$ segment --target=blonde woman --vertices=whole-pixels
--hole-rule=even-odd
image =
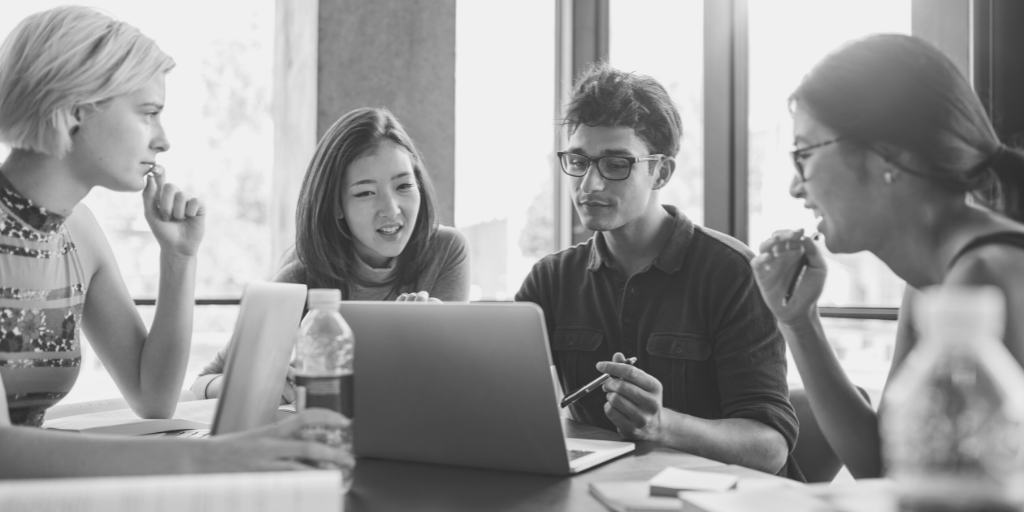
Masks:
[[[204,231],[204,203],[168,183],[155,158],[171,147],[159,119],[164,103],[164,77],[175,63],[136,28],[87,7],[61,7],[30,16],[20,23],[0,48],[0,141],[13,148],[9,158],[0,165],[0,376],[4,385],[10,427],[0,420],[0,478],[171,473],[308,468],[301,460],[349,464],[350,455],[324,445],[293,438],[307,424],[339,425],[347,420],[325,410],[310,410],[278,425],[242,434],[201,441],[170,439],[126,439],[42,431],[39,427],[46,409],[66,395],[76,380],[81,360],[80,343],[82,328],[132,409],[140,416],[154,418],[172,415],[182,382],[189,351],[197,251]],[[145,217],[160,247],[160,282],[156,315],[148,333],[125,287],[109,245],[94,216],[80,201],[96,186],[118,191],[141,193]]]

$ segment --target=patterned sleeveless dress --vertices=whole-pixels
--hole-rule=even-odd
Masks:
[[[79,255],[65,224],[66,218],[46,211],[18,193],[4,175],[0,172],[0,376],[3,380],[11,423],[17,425],[41,426],[45,410],[67,395],[78,376],[81,362],[80,337],[80,322],[87,283]]]

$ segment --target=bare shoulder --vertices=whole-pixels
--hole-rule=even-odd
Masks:
[[[114,262],[114,256],[106,237],[93,212],[84,204],[79,203],[66,221],[66,226],[84,267],[87,273],[91,275],[107,265]]]
[[[273,282],[306,284],[305,281],[305,268],[297,258],[294,258],[284,265],[273,278]]]
[[[949,271],[942,284],[979,285],[994,285],[1024,290],[1024,247],[1006,244],[989,244],[974,249],[964,254]]]

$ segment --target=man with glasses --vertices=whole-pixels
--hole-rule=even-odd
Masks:
[[[562,170],[571,177],[573,203],[584,226],[596,232],[589,241],[538,261],[515,298],[536,303],[543,309],[560,382],[566,392],[573,392],[606,372],[616,378],[569,406],[574,419],[619,432],[627,439],[645,440],[722,461],[802,479],[798,469],[786,462],[797,437],[797,419],[788,398],[784,341],[755,284],[749,262],[754,253],[737,240],[694,224],[674,207],[660,204],[657,196],[673,175],[681,134],[681,118],[664,88],[649,77],[618,71],[601,64],[580,78],[567,110],[568,149],[558,154]],[[623,361],[636,356],[635,367]]]

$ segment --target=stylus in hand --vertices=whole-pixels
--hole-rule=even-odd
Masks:
[[[607,373],[600,376],[582,388],[563,398],[561,402],[561,407],[564,408],[572,404],[584,396],[598,388],[607,381],[613,377]],[[631,365],[636,363],[637,359],[636,357],[630,357],[623,363]]]

